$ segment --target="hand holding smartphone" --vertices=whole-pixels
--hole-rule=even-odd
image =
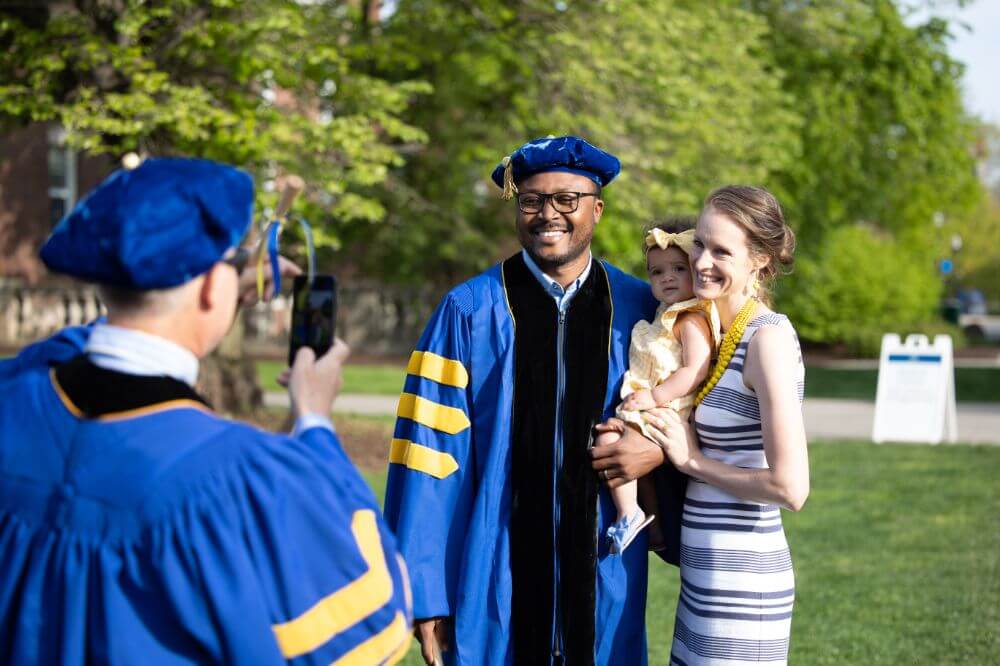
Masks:
[[[316,274],[311,285],[306,275],[296,275],[293,284],[293,304],[288,364],[293,365],[296,354],[301,347],[311,347],[318,359],[329,350],[334,340],[337,305],[336,281],[333,275]]]

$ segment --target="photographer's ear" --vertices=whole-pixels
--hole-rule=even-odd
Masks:
[[[217,297],[214,292],[218,283],[217,274],[221,265],[217,263],[208,271],[193,281],[199,284],[198,290],[199,296],[199,308],[204,311],[210,310],[217,304]]]
[[[239,287],[233,283],[238,283],[238,279],[233,271],[232,267],[220,262],[215,264],[207,272],[191,281],[192,285],[198,284],[198,301],[200,309],[207,311],[225,305],[231,300],[235,300],[234,293]]]

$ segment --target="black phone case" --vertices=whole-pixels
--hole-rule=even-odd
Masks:
[[[326,353],[332,345],[336,332],[337,294],[335,278],[331,275],[315,275],[313,283],[309,286],[307,277],[300,275],[295,278],[293,285],[293,307],[291,327],[289,338],[289,367],[293,364],[298,349],[304,346],[310,347],[318,357]]]

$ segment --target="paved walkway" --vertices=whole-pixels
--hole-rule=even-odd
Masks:
[[[388,415],[395,415],[399,396],[366,395],[356,394],[345,394],[338,397],[335,404],[335,412],[359,414],[373,416]],[[269,392],[264,394],[264,405],[270,407],[288,407],[290,403],[287,393]]]
[[[807,434],[810,439],[870,439],[874,416],[874,403],[868,401],[812,398],[805,400],[803,408]],[[958,434],[960,442],[973,443],[1000,444],[1000,403],[958,403]],[[398,398],[391,396],[360,395],[347,394],[338,397],[335,410],[339,412],[369,415],[395,415]],[[288,406],[287,393],[267,393],[264,398],[267,406]]]
[[[833,439],[837,438],[870,439],[874,420],[874,403],[869,401],[811,398],[804,401],[803,409],[808,438],[813,439]],[[958,438],[960,442],[967,443],[1000,444],[1000,403],[962,403],[957,404],[958,428]]]

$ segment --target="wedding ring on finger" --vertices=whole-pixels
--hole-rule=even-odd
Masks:
[[[605,470],[602,470],[601,474],[603,478],[606,481],[610,481],[609,472],[606,468]]]

